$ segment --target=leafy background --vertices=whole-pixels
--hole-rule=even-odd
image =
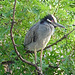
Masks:
[[[55,14],[55,16],[60,24],[64,25],[66,28],[67,29],[56,28],[55,31],[54,35],[51,38],[50,43],[49,41],[48,45],[53,43],[55,42],[69,32],[74,28],[73,24],[75,24],[75,0],[17,0],[16,9],[15,18],[15,22],[16,22],[14,26],[13,33],[14,38],[17,45],[20,45],[17,48],[20,53],[23,57],[29,61],[34,63],[34,54],[29,53],[27,54],[22,45],[24,42],[25,35],[29,28],[37,22],[46,15],[50,13],[51,14]],[[31,75],[35,75],[35,68],[32,66],[22,62],[17,56],[14,50],[10,36],[10,30],[11,24],[13,17],[13,8],[14,0],[0,0],[0,75],[6,75],[11,73],[8,71],[5,72],[5,67],[3,63],[3,62],[10,61],[10,63],[5,63],[9,65],[8,66],[11,71],[12,75]],[[52,46],[51,48],[44,51],[43,54],[43,71],[45,75],[75,75],[75,31],[74,31],[65,39],[57,44],[57,45]],[[59,65],[59,68],[54,68],[48,67],[49,64],[53,66],[55,66]],[[40,53],[39,51],[37,55],[38,59],[38,64],[40,61]],[[39,66],[39,64],[37,65]]]

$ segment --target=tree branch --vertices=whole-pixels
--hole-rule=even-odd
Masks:
[[[13,61],[5,61],[0,64],[12,64],[16,62]]]
[[[59,42],[66,38],[69,34],[73,32],[75,29],[74,29],[68,33],[62,37],[62,38],[58,40],[54,43],[44,48],[44,50],[51,47],[51,46],[55,45]],[[40,50],[39,49],[39,51],[40,51]]]
[[[11,38],[14,48],[15,51],[18,57],[24,62],[35,67],[40,75],[40,71],[38,67],[38,66],[32,63],[27,61],[28,60],[23,59],[19,52],[18,53],[17,48],[15,43],[14,38],[12,34],[13,34],[12,31],[14,24],[14,18],[15,12],[16,0],[15,1],[13,11],[13,20],[11,24],[10,34]]]
[[[68,33],[62,37],[62,38],[58,40],[54,43],[50,45],[49,45],[42,50],[44,50],[48,49],[49,48],[54,45],[55,45],[59,42],[66,38],[69,34],[73,32],[75,29],[74,29]],[[25,53],[35,53],[32,51],[28,51]],[[37,52],[42,51],[40,50],[38,50]]]

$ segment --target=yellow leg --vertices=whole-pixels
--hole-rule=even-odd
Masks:
[[[36,48],[34,52],[35,54],[35,64],[37,64],[37,53]]]
[[[41,72],[42,74],[42,57],[43,49],[41,49],[40,61]]]

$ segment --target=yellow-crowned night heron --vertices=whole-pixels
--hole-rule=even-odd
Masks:
[[[40,21],[31,27],[27,33],[25,37],[24,45],[26,49],[27,47],[27,50],[34,51],[35,55],[35,65],[36,63],[37,55],[36,57],[37,53],[37,52],[40,48],[41,50],[40,60],[41,72],[42,70],[42,54],[43,50],[46,46],[50,39],[52,34],[54,33],[54,28],[58,26],[63,28],[65,27],[61,25],[57,23],[57,22],[56,18],[52,15],[49,14],[42,19],[40,20],[42,21]]]

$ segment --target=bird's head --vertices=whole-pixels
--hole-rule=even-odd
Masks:
[[[55,27],[57,27],[57,26],[62,28],[66,28],[64,26],[58,23],[57,22],[56,18],[52,15],[49,14],[47,15],[42,19],[40,23],[42,24],[42,23],[46,22],[51,24]]]

